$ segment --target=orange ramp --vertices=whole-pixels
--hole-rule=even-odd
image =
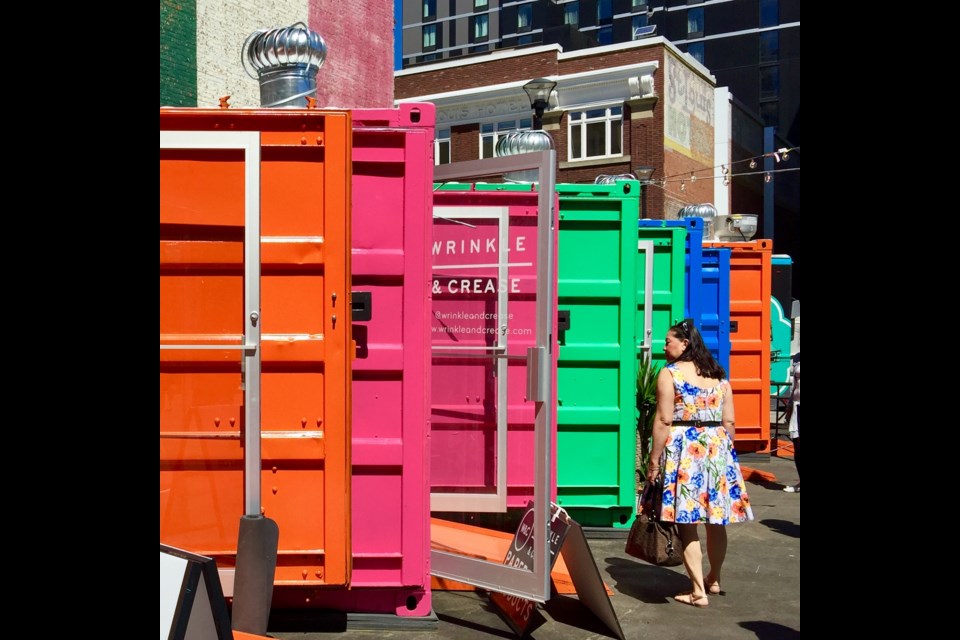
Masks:
[[[489,529],[481,527],[431,518],[431,549],[449,552],[493,562],[503,562],[514,534]],[[551,576],[554,587],[559,594],[576,594],[575,588],[562,554],[556,561]],[[431,588],[435,590],[462,591],[476,590],[476,587],[449,579],[431,576]],[[614,591],[607,585],[603,585],[609,595],[614,595]]]

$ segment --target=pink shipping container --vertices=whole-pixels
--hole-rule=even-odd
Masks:
[[[454,507],[464,495],[490,498],[499,488],[497,426],[504,413],[507,426],[505,507],[523,507],[534,495],[534,406],[526,400],[527,370],[526,351],[535,345],[536,310],[537,216],[538,195],[533,185],[530,191],[458,191],[453,184],[435,192],[432,250],[433,270],[433,314],[431,318],[432,365],[430,481],[433,511],[461,511]],[[550,384],[556,391],[557,333],[556,286],[550,306],[552,377]],[[550,499],[556,500],[556,412],[550,425],[554,465],[551,470]],[[504,361],[506,372],[506,403],[502,401],[503,387],[497,388]],[[485,507],[469,510],[495,512],[503,508],[488,500]],[[555,224],[551,241],[556,252],[558,236]]]
[[[430,577],[428,432],[430,376],[429,316],[430,298],[429,282],[435,106],[428,104],[405,104],[394,110],[353,110],[352,278],[353,334],[357,354],[353,361],[352,484],[352,579],[349,589],[310,590],[300,594],[300,601],[284,604],[362,613],[426,616],[431,612]]]

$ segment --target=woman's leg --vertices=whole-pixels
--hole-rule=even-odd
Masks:
[[[800,436],[792,439],[794,452],[794,457],[795,463],[798,473],[798,478],[800,475]]]
[[[704,587],[702,563],[702,554],[696,524],[686,524],[678,523],[677,527],[683,546],[683,559],[686,570],[691,580],[693,597],[695,600],[706,595]]]
[[[721,571],[724,562],[727,549],[727,533],[724,525],[706,524],[706,531],[707,554],[710,565],[710,570],[705,579],[705,585],[708,589],[715,584],[719,585]],[[716,591],[719,592],[719,586]]]

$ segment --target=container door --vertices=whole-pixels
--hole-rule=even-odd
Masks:
[[[554,293],[555,152],[547,152],[437,166],[434,177],[441,182],[533,169],[540,171],[537,206],[517,213],[512,207],[487,204],[499,194],[471,192],[462,206],[439,206],[434,209],[432,300],[432,405],[431,444],[432,574],[543,602],[550,594],[548,551],[551,474],[554,450],[550,428],[554,409],[551,334]],[[530,568],[507,565],[506,547],[493,552],[482,530],[472,525],[482,513],[507,513],[508,469],[516,465],[534,469],[533,511],[521,524],[522,546],[531,545],[534,551]],[[528,424],[529,446],[507,447],[507,424]]]
[[[244,469],[242,493],[236,485],[239,474],[209,473],[212,466],[238,468],[244,458],[260,460],[260,437],[245,439],[245,434],[260,434],[260,133],[255,131],[233,132],[161,131],[160,410],[160,448],[161,470],[160,512],[161,542],[210,554],[235,549],[239,517],[255,508],[259,512],[260,468]],[[211,177],[196,169],[197,158],[213,158],[226,153],[238,160],[225,169],[237,190],[229,196],[202,183]],[[244,445],[257,448],[243,456]]]

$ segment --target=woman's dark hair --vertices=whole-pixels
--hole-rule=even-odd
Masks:
[[[713,357],[707,348],[700,333],[695,326],[693,319],[685,319],[679,323],[671,327],[670,331],[678,338],[689,342],[688,348],[678,357],[676,361],[689,361],[694,364],[698,374],[704,377],[721,380],[726,378],[726,373],[724,369]]]

